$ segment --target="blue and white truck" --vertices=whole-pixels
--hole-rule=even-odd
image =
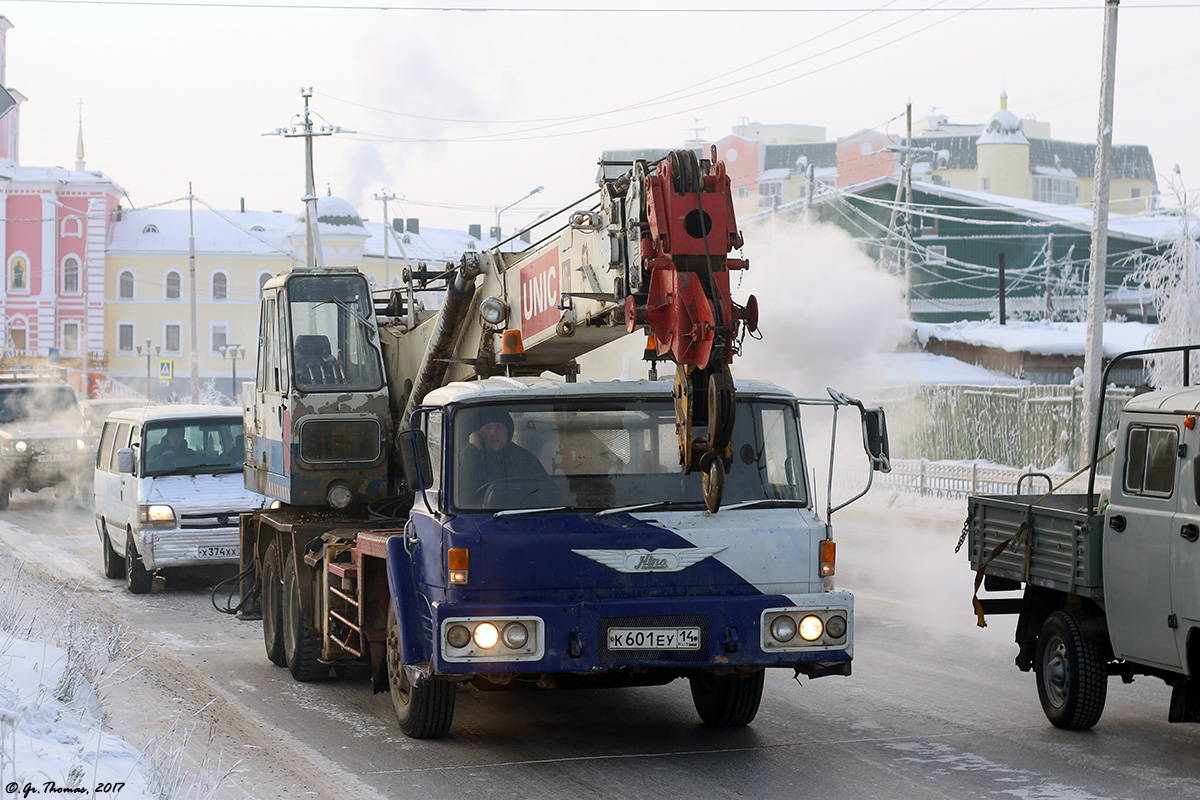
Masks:
[[[853,652],[853,597],[834,588],[835,548],[830,520],[818,513],[800,426],[802,404],[858,408],[865,452],[873,469],[888,469],[884,414],[832,390],[828,399],[803,401],[771,383],[733,381],[728,370],[740,326],[752,327],[757,312],[730,300],[727,253],[734,244],[728,182],[718,164],[681,152],[660,166],[637,164],[620,179],[602,182],[599,208],[573,213],[565,229],[523,253],[470,256],[440,274],[447,291],[437,311],[424,311],[403,288],[376,301],[364,275],[316,263],[275,277],[264,287],[258,379],[244,386],[247,486],[275,498],[275,507],[244,516],[242,521],[243,603],[259,600],[267,656],[302,682],[366,670],[377,691],[390,691],[403,733],[420,739],[448,734],[461,684],[510,689],[657,685],[687,677],[699,717],[715,726],[746,726],[758,711],[766,668],[784,668],[812,677],[850,674]],[[574,358],[644,326],[660,334],[646,354],[676,361],[676,380],[575,381]],[[704,262],[689,261],[683,236],[706,237]],[[655,176],[691,209],[656,198]]]

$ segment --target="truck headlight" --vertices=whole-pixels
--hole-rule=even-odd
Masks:
[[[27,452],[29,448],[29,446],[27,442],[23,440],[18,440],[15,445],[15,450],[19,453],[23,454]]]
[[[469,642],[471,638],[471,634],[467,627],[460,624],[449,626],[446,632],[446,639],[448,644],[456,648],[461,648],[466,646]]]
[[[801,619],[799,626],[799,633],[802,639],[806,641],[815,641],[821,637],[824,631],[824,625],[820,617],[810,614]]]
[[[525,625],[520,622],[511,622],[504,627],[502,634],[502,638],[505,645],[511,649],[520,649],[524,647],[528,640],[528,630]]]
[[[499,640],[499,631],[494,624],[485,621],[476,627],[473,636],[476,645],[485,650],[490,649],[496,645]]]
[[[341,482],[330,485],[327,494],[327,499],[330,506],[336,509],[343,509],[350,505],[353,498],[353,493],[347,485]]]
[[[160,522],[175,522],[175,514],[172,506],[161,504],[139,506],[139,513],[140,521],[149,523]]]
[[[826,631],[830,638],[835,639],[840,639],[845,635],[847,628],[847,622],[844,616],[836,615],[829,618],[826,625]]]
[[[777,641],[784,642],[790,641],[796,635],[797,629],[795,622],[789,615],[781,615],[773,620],[770,626],[771,634]]]

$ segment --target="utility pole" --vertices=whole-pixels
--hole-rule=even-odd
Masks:
[[[309,107],[309,100],[314,92],[311,87],[302,87],[300,91],[304,101],[304,109],[302,114],[295,115],[291,126],[287,128],[278,128],[262,135],[281,135],[287,138],[305,138],[305,163],[306,179],[304,200],[306,207],[306,266],[310,268],[317,267],[325,267],[317,225],[317,202],[313,164],[313,138],[317,136],[327,136],[337,133],[356,133],[338,126],[323,125],[318,129],[314,129]]]
[[[1081,465],[1090,463],[1093,443],[1098,435],[1099,417],[1099,396],[1101,385],[1103,349],[1104,297],[1107,261],[1110,167],[1112,138],[1113,102],[1116,60],[1116,44],[1119,0],[1106,0],[1100,100],[1095,168],[1093,220],[1091,232],[1091,249],[1087,321],[1087,339],[1085,349],[1082,413],[1084,426]]]
[[[1005,254],[1002,252],[998,254],[998,313],[1000,326],[1006,325],[1006,284],[1005,261]]]
[[[377,201],[382,201],[383,207],[383,233],[384,255],[385,279],[384,285],[390,289],[390,274],[389,255],[390,225],[388,215],[388,202],[396,200],[397,196],[393,194],[385,187],[381,193],[374,194],[371,198]]]
[[[189,180],[189,250],[190,296],[191,336],[190,369],[191,402],[196,405],[199,401],[199,386],[197,313],[196,272],[194,228],[192,184]]]
[[[911,319],[911,215],[912,199],[911,174],[914,161],[917,155],[935,155],[935,148],[916,148],[912,146],[912,109],[910,101],[906,107],[906,139],[904,147],[888,146],[884,148],[885,152],[903,153],[905,157],[900,178],[898,180],[897,189],[884,246],[884,252],[888,253],[889,273],[892,259],[891,248],[891,241],[896,232],[902,195],[904,204],[904,224],[905,234],[903,244],[904,290],[906,312]]]

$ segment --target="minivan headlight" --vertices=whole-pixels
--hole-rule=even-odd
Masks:
[[[171,506],[163,504],[139,505],[140,517],[140,522],[175,522],[175,513]]]

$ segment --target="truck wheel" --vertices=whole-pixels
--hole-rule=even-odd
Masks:
[[[122,578],[126,575],[125,562],[115,552],[105,524],[101,524],[100,531],[102,542],[102,550],[104,573],[107,578]]]
[[[142,594],[147,593],[151,590],[153,582],[153,573],[147,570],[140,555],[138,554],[131,530],[127,534],[124,563],[127,587],[130,592],[136,594]]]
[[[1051,615],[1044,624],[1039,635],[1035,661],[1038,692],[1045,715],[1054,726],[1069,730],[1082,730],[1094,726],[1101,717],[1106,700],[1107,680],[1106,667],[1095,645],[1082,635],[1082,619],[1078,613],[1061,611]]]
[[[765,672],[761,670],[748,675],[717,675],[702,673],[689,676],[694,705],[701,719],[706,723],[721,727],[739,727],[747,725],[755,719],[760,703],[764,684]]]
[[[277,666],[286,667],[288,662],[286,657],[283,633],[285,623],[283,617],[283,586],[280,574],[280,549],[278,539],[273,539],[267,547],[263,557],[263,566],[260,590],[264,643],[268,659]]]
[[[402,732],[412,738],[418,739],[442,737],[448,733],[453,718],[456,695],[456,684],[445,681],[429,680],[416,687],[411,684],[403,667],[400,631],[396,617],[394,601],[389,601],[387,648],[387,672],[390,693]]]
[[[282,588],[282,637],[287,666],[295,680],[306,682],[324,680],[329,675],[329,665],[320,663],[321,644],[310,637],[308,625],[301,608],[299,580],[294,560],[289,558],[284,568],[284,576]],[[264,608],[264,623],[267,616]]]

